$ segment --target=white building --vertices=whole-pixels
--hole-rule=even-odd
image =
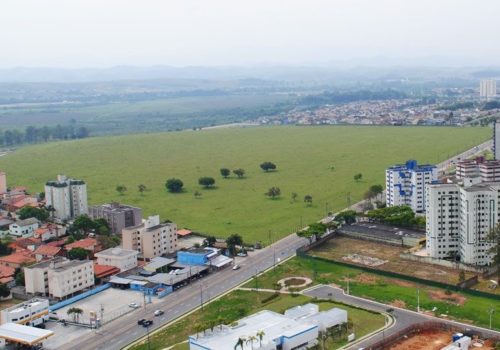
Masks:
[[[272,311],[264,310],[239,320],[235,326],[229,326],[215,327],[213,331],[207,330],[203,334],[193,335],[189,337],[190,350],[234,350],[239,338],[243,337],[256,336],[256,342],[250,345],[244,344],[244,348],[252,348],[266,350],[274,350],[278,349],[287,350],[309,348],[317,344],[317,339],[320,331],[347,322],[347,311],[335,308],[328,311],[318,312],[318,306],[313,304],[307,304],[287,310],[284,315]],[[257,337],[258,332],[263,332],[262,341]]]
[[[0,315],[1,319],[0,323],[2,324],[11,322],[31,326],[38,325],[48,320],[49,308],[49,303],[48,299],[34,298],[32,299],[15,305],[5,309],[1,310]]]
[[[492,79],[484,79],[480,81],[480,90],[479,88],[480,93],[480,97],[484,99],[488,99],[496,97],[497,92],[496,91],[496,80]]]
[[[97,258],[97,264],[102,265],[114,266],[120,269],[120,271],[124,271],[129,270],[137,266],[138,250],[130,250],[122,249],[117,247],[108,249],[107,249],[93,255]]]
[[[139,252],[139,256],[145,259],[150,259],[165,254],[174,253],[177,249],[177,226],[173,223],[160,223],[160,219],[158,215],[154,216],[151,216],[140,225],[122,229],[122,245],[124,249],[131,250],[135,250]]]
[[[433,184],[427,186],[427,210],[426,214],[427,236],[427,251],[431,257],[440,259],[455,256],[459,257],[462,263],[481,266],[491,264],[492,258],[488,251],[492,245],[487,239],[489,232],[500,221],[497,211],[500,193],[500,182],[480,182],[480,177],[472,179],[465,179],[463,183],[445,184]]]
[[[54,217],[60,220],[67,220],[82,215],[87,214],[88,210],[87,201],[87,188],[85,182],[81,180],[70,179],[63,175],[58,175],[57,180],[47,182],[45,186],[45,191],[46,205],[55,208]]]
[[[94,277],[93,262],[89,260],[68,260],[64,258],[55,258],[49,261],[43,262],[24,268],[26,292],[30,294],[48,296],[61,299],[80,291],[94,286]]]
[[[29,218],[24,220],[20,220],[14,223],[9,226],[9,233],[14,236],[27,238],[32,237],[39,226],[39,221],[35,218]]]
[[[425,185],[437,180],[437,168],[433,165],[418,165],[416,160],[409,160],[403,165],[396,165],[386,169],[386,200],[387,206],[397,206],[406,205],[411,207],[414,212],[419,213],[425,212]]]

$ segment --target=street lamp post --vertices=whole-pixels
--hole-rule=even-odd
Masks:
[[[419,288],[417,288],[417,312],[420,313],[420,295]]]
[[[492,316],[494,312],[495,311],[493,307],[490,307],[489,312],[488,310],[489,316],[489,329],[492,329]]]
[[[203,286],[200,282],[200,300],[201,310],[203,313],[204,308],[203,303]]]
[[[149,322],[149,321],[145,321],[148,322],[146,325],[147,331],[148,348],[148,350],[152,349],[151,348],[150,343],[150,338],[149,325],[150,327]]]

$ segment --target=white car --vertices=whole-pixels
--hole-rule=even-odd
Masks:
[[[236,270],[240,269],[240,265],[234,265],[232,269],[232,270]]]
[[[160,310],[155,310],[154,312],[154,316],[160,316],[164,314],[164,311]]]
[[[136,303],[135,302],[133,303],[128,304],[128,306],[135,309],[141,307]]]

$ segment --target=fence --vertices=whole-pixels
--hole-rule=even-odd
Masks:
[[[465,290],[460,288],[455,285],[429,280],[423,279],[417,277],[411,276],[389,271],[375,269],[367,266],[356,265],[351,263],[332,260],[321,257],[308,255],[306,251],[311,248],[299,248],[297,251],[297,256],[307,259],[316,260],[360,270],[374,274],[392,278],[399,279],[439,288],[463,292],[473,295],[498,300],[500,300],[500,295],[493,294],[481,291],[468,289]]]
[[[407,253],[401,253],[400,258],[407,260],[414,261],[436,265],[451,268],[458,268],[467,271],[478,273],[482,273],[486,270],[484,268],[476,267],[468,265],[458,262],[454,262],[440,259],[436,259],[428,256],[418,256],[413,254]]]
[[[105,284],[97,287],[91,290],[87,291],[75,296],[55,304],[50,306],[49,309],[50,311],[54,311],[76,302],[83,299],[96,294],[105,290],[109,288],[111,286],[110,282]]]

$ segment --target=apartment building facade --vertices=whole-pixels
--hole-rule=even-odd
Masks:
[[[140,225],[142,221],[142,210],[139,208],[112,202],[114,203],[105,204],[97,206],[90,206],[88,211],[91,218],[96,219],[102,218],[108,223],[112,233],[115,234],[120,234],[124,228]]]
[[[70,260],[58,257],[48,261],[43,262],[24,268],[26,292],[30,294],[48,296],[61,299],[88,288],[94,286],[94,277],[93,262],[89,260]]]
[[[56,181],[48,181],[45,186],[45,193],[46,205],[54,208],[53,216],[60,220],[68,220],[88,213],[87,196],[87,187],[85,181],[80,180],[71,179],[59,174]]]
[[[123,249],[117,247],[104,250],[94,255],[97,259],[97,264],[102,265],[114,266],[120,269],[120,271],[125,271],[133,268],[137,266],[137,259],[139,252],[136,250],[131,250]]]
[[[403,165],[401,164],[390,167],[386,170],[386,200],[387,206],[397,206],[406,205],[411,207],[414,212],[419,213],[424,213],[426,200],[425,185],[437,180],[437,168],[433,165],[420,165],[414,160],[409,160]]]
[[[459,258],[462,263],[481,266],[488,265],[492,263],[492,255],[488,252],[492,245],[488,240],[488,233],[499,223],[498,207],[500,192],[500,182],[481,182],[479,177],[466,179],[463,183],[433,184],[427,186],[427,204],[426,216],[427,252],[431,257],[440,259],[449,258]]]
[[[139,252],[139,257],[148,260],[164,254],[174,253],[177,249],[177,226],[173,223],[160,223],[160,219],[158,215],[154,216],[151,216],[140,225],[134,227],[124,228],[122,231],[122,248],[129,250],[135,250]]]
[[[497,93],[496,80],[494,79],[484,79],[480,81],[480,88],[479,86],[480,97],[487,100],[493,98],[495,98]]]

